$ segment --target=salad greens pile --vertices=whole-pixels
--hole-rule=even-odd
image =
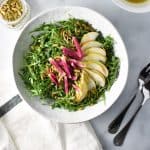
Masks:
[[[24,58],[24,65],[21,69],[19,73],[21,76],[27,88],[32,94],[34,96],[41,96],[41,102],[52,106],[52,108],[62,108],[67,109],[70,111],[75,111],[83,109],[87,106],[93,105],[97,103],[97,102],[101,100],[105,100],[105,91],[109,90],[116,79],[117,78],[120,66],[120,62],[119,58],[115,56],[113,47],[114,43],[113,38],[109,36],[103,37],[102,33],[96,30],[88,23],[83,20],[76,19],[72,17],[70,20],[47,24],[44,23],[37,28],[31,32],[32,40],[32,44],[30,45]],[[74,36],[80,41],[83,35],[89,32],[93,32],[94,31],[99,32],[99,36],[97,37],[97,41],[101,42],[107,54],[107,60],[106,65],[109,71],[109,74],[106,80],[106,83],[104,87],[97,86],[95,90],[90,91],[84,99],[79,103],[75,101],[75,91],[72,86],[68,94],[65,93],[63,88],[57,86],[51,81],[49,77],[45,75],[45,70],[50,67],[49,58],[53,58],[57,56],[61,56],[62,52],[61,47],[68,47],[73,48],[74,46],[72,42],[72,37]]]

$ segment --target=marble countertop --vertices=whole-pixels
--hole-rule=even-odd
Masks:
[[[92,120],[91,122],[95,130],[97,135],[101,142],[104,147],[104,150],[150,150],[150,145],[148,139],[150,139],[150,121],[148,120],[150,115],[149,106],[150,106],[149,101],[140,112],[133,124],[128,134],[125,142],[122,147],[115,147],[113,144],[113,139],[114,135],[110,135],[107,131],[108,125],[113,119],[124,107],[128,103],[136,85],[136,80],[139,72],[143,66],[147,64],[150,60],[150,51],[149,47],[150,41],[150,13],[142,14],[134,14],[123,10],[118,7],[110,0],[74,0],[54,0],[56,1],[48,0],[26,0],[30,5],[32,9],[31,13],[31,17],[35,16],[40,12],[47,9],[53,7],[67,5],[65,6],[71,5],[82,6],[91,8],[102,14],[111,21],[118,30],[121,35],[124,42],[126,46],[129,58],[129,72],[128,81],[124,91],[120,97],[114,105],[106,112],[100,116]],[[10,75],[12,70],[7,69],[12,65],[11,61],[11,57],[14,45],[19,34],[19,32],[8,29],[4,26],[0,24],[0,59],[0,67],[1,71],[0,76],[0,84],[5,86],[9,91],[9,95],[5,94],[1,85],[0,89],[0,104],[4,103],[3,99],[8,99],[15,95],[16,93],[15,87],[12,78]]]

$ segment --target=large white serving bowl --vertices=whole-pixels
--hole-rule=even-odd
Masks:
[[[34,109],[41,114],[49,119],[64,123],[74,123],[86,121],[91,119],[101,114],[107,110],[117,99],[123,90],[125,86],[127,80],[128,72],[128,59],[126,49],[122,40],[119,34],[113,25],[104,17],[100,14],[90,9],[81,7],[57,7],[59,8],[54,8],[39,15],[31,20],[24,28],[20,35],[15,47],[13,57],[13,70],[15,82],[19,92],[20,96]],[[18,73],[20,69],[23,65],[23,58],[31,42],[31,37],[29,33],[34,29],[44,22],[48,23],[62,20],[66,20],[71,17],[82,19],[89,22],[96,29],[102,32],[104,36],[109,35],[113,37],[115,41],[114,49],[115,51],[115,55],[119,57],[121,62],[120,63],[120,68],[119,75],[117,79],[111,88],[110,91],[106,92],[106,102],[99,102],[96,104],[92,106],[87,107],[83,110],[78,111],[74,112],[70,112],[66,110],[62,109],[51,109],[51,107],[46,105],[42,105],[40,102],[40,98],[38,97],[32,97],[31,94],[26,88],[23,82]]]

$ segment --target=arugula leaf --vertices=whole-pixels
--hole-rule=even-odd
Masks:
[[[64,90],[60,87],[55,86],[51,81],[45,74],[46,69],[50,67],[50,65],[48,61],[49,57],[61,56],[62,54],[61,46],[73,48],[72,40],[72,36],[74,36],[81,40],[82,36],[87,33],[92,31],[96,31],[91,25],[83,20],[72,18],[70,20],[53,23],[48,24],[44,23],[33,31],[31,30],[32,42],[24,58],[24,65],[19,73],[23,80],[26,86],[33,96],[41,96],[41,102],[52,106],[52,108],[64,108],[70,111],[75,111],[83,109],[87,106],[93,105],[97,103],[98,101],[103,100],[105,101],[105,91],[110,89],[112,85],[117,78],[120,66],[120,62],[119,58],[115,56],[113,48],[114,42],[113,38],[109,36],[103,37],[102,33],[99,30],[100,36],[96,39],[101,42],[106,50],[107,54],[107,60],[106,65],[109,71],[109,75],[106,81],[105,87],[97,87],[96,90],[90,91],[85,99],[79,103],[74,101],[75,97],[75,92],[73,87],[66,96]],[[52,104],[50,99],[54,100]],[[101,97],[101,99],[98,98]]]

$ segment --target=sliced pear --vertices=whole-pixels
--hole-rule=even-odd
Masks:
[[[76,102],[80,102],[86,97],[88,90],[88,76],[86,72],[84,70],[81,75],[80,82],[79,80],[77,87],[78,85],[78,90],[76,90],[76,100],[75,98]]]
[[[106,77],[108,76],[108,70],[104,64],[98,61],[92,61],[94,60],[90,61],[84,61],[84,65],[85,67],[90,69],[94,69],[100,72]]]
[[[106,86],[105,85],[105,78],[102,73],[99,72],[95,70],[85,69],[87,72],[93,79],[96,83],[98,85],[102,87]]]
[[[97,47],[91,47],[93,48],[89,48],[84,50],[84,54],[87,55],[90,53],[96,53],[106,56],[106,53],[105,49],[104,49]]]
[[[86,49],[94,47],[102,47],[102,44],[100,42],[96,41],[91,41],[84,43],[81,48],[83,51]]]
[[[89,53],[87,56],[83,57],[83,61],[92,61],[90,60],[96,61],[100,61],[104,63],[106,62],[106,56],[100,55],[102,54],[94,53]]]
[[[95,32],[90,32],[86,34],[85,33],[81,40],[81,44],[82,44],[89,41],[93,41],[98,37],[99,33]]]
[[[88,89],[90,90],[96,88],[96,84],[94,80],[89,76],[88,77]]]

